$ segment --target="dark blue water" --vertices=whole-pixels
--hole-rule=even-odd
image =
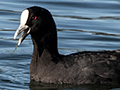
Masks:
[[[111,89],[114,90],[118,90],[120,89],[120,85],[79,85],[81,86],[67,85],[62,86],[60,85],[52,85],[33,82],[30,82],[29,69],[32,53],[32,45],[31,38],[29,35],[26,39],[17,49],[17,51],[12,55],[13,52],[15,48],[17,41],[18,40],[13,40],[13,37],[16,30],[19,25],[19,20],[21,12],[26,8],[35,5],[43,7],[49,10],[52,14],[55,20],[57,26],[58,32],[58,42],[59,52],[62,54],[69,54],[75,52],[84,51],[88,51],[109,50],[120,49],[120,4],[119,0],[113,0],[115,1],[109,0],[57,0],[1,0],[0,3],[0,90],[54,90],[90,90],[88,89],[94,90],[92,89],[99,90],[107,90]]]

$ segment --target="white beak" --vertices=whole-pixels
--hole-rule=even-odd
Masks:
[[[23,32],[20,37],[18,43],[19,46],[22,42],[27,36],[30,32],[31,29],[26,25],[24,26],[19,26],[17,30],[14,35],[14,39],[16,39],[17,36],[22,32]]]
[[[21,20],[20,25],[16,31],[14,35],[14,39],[16,39],[17,36],[22,32],[23,32],[20,37],[18,43],[19,46],[22,42],[30,32],[31,31],[31,27],[30,29],[28,25],[25,25],[27,21],[29,15],[29,11],[27,9],[23,11],[21,15]]]

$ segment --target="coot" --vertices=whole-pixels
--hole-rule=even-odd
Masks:
[[[54,21],[50,12],[44,8],[36,6],[34,6],[26,9],[22,12],[20,21],[20,25],[15,33],[14,38],[15,39],[22,32],[23,32],[20,38],[19,37],[18,45],[20,45],[25,38],[26,38],[29,33],[33,42],[34,47],[31,64],[30,65],[30,76],[31,80],[47,83],[62,84],[94,84],[96,83],[101,84],[116,83],[120,83],[120,50],[108,51],[100,51],[96,52],[92,51],[88,51],[80,52],[68,55],[61,55],[58,53],[57,44],[57,37],[56,26]]]

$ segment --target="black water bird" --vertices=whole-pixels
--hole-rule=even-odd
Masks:
[[[23,40],[25,39],[28,34],[30,34],[33,42],[34,47],[31,64],[30,65],[30,76],[31,80],[33,80],[46,83],[63,84],[92,84],[96,83],[101,84],[116,83],[120,83],[120,50],[106,51],[100,51],[96,52],[92,51],[85,51],[68,55],[61,55],[58,53],[57,42],[57,37],[56,26],[51,14],[49,11],[43,8],[35,6],[34,6],[24,10],[21,15],[21,18],[20,25],[16,32],[14,36],[14,40],[21,32],[23,32],[20,38],[19,39],[18,45],[20,45]]]

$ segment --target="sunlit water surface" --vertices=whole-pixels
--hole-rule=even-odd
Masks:
[[[12,54],[15,48],[17,41],[18,40],[13,40],[13,37],[16,30],[19,25],[19,20],[21,12],[26,8],[34,5],[43,7],[49,10],[52,14],[56,23],[58,31],[58,48],[60,53],[65,55],[76,52],[84,51],[88,51],[109,50],[120,49],[120,4],[119,0],[113,0],[115,1],[109,0],[1,0],[0,3],[0,90],[30,90],[28,89],[35,90],[81,90],[92,89],[90,90],[97,89],[107,90],[109,89],[118,90],[120,89],[120,85],[79,85],[81,86],[67,85],[62,86],[60,85],[52,85],[33,82],[30,82],[29,69],[32,53],[32,43],[31,38],[29,35],[26,39],[17,49],[17,51],[13,54]]]

